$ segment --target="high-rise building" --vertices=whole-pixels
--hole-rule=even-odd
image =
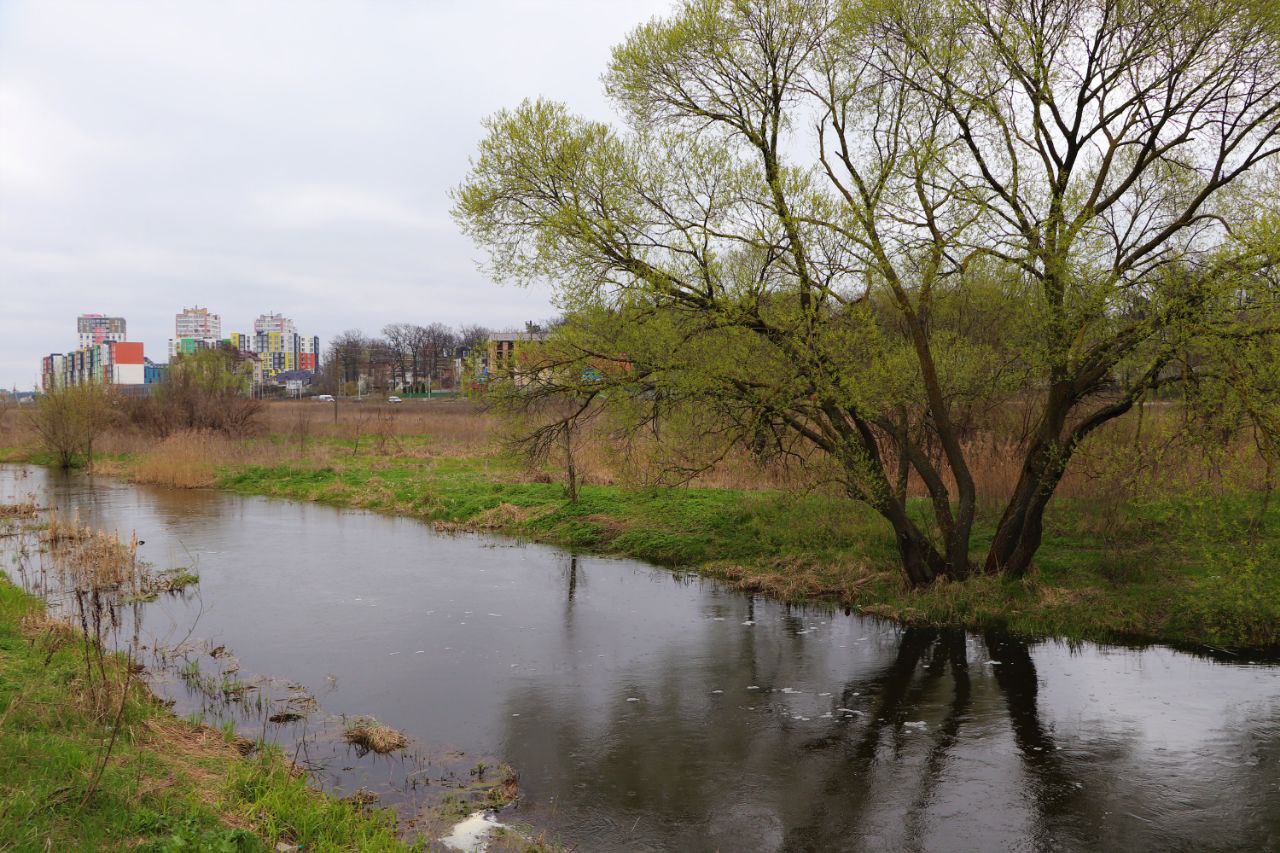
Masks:
[[[277,313],[267,313],[261,315],[255,320],[254,327],[255,334],[260,334],[266,332],[277,332],[283,335],[289,335],[296,334],[296,329],[292,320]]]
[[[175,337],[179,339],[184,338],[221,339],[221,322],[220,315],[211,313],[207,308],[194,307],[185,309],[175,317]]]
[[[268,313],[259,316],[254,323],[253,349],[258,355],[263,375],[269,378],[286,371],[302,370],[315,373],[319,364],[319,337],[305,337],[298,334],[294,323],[291,319],[276,313]]]
[[[77,316],[77,330],[79,338],[79,347],[83,349],[99,344],[109,342],[118,342],[126,340],[126,320],[122,317],[110,317],[103,314],[88,313]]]
[[[206,308],[197,307],[187,308],[175,316],[175,337],[169,340],[169,353],[170,358],[200,350],[218,346],[221,339],[221,316],[212,313]]]

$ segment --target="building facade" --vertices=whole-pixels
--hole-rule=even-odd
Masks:
[[[144,348],[142,342],[105,341],[64,354],[52,354],[42,359],[41,374],[43,391],[48,392],[58,389],[92,382],[120,386],[143,386],[148,384],[147,360],[144,355]]]
[[[169,342],[170,359],[183,354],[189,354],[198,350],[214,348],[220,345],[222,338],[220,315],[211,313],[208,308],[197,307],[187,308],[175,316],[175,335]]]
[[[80,349],[84,349],[94,345],[109,342],[121,342],[127,340],[126,331],[126,320],[122,317],[110,317],[104,314],[90,313],[77,316],[77,329]]]

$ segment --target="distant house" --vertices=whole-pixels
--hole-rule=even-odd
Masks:
[[[548,334],[544,332],[509,331],[492,333],[489,338],[487,357],[482,367],[482,373],[487,377],[511,376],[516,372],[521,360],[520,351],[529,345],[545,342],[548,338]]]

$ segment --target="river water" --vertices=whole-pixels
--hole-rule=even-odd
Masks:
[[[158,567],[195,566],[199,588],[145,605],[141,631],[148,647],[180,650],[172,667],[151,663],[156,691],[175,701],[175,712],[233,721],[251,738],[265,734],[308,763],[326,787],[342,795],[367,787],[412,820],[418,806],[477,761],[505,762],[519,772],[522,797],[498,819],[526,824],[577,850],[1280,850],[1280,667],[1270,662],[1176,651],[1021,641],[1002,635],[902,628],[829,608],[791,606],[634,561],[588,557],[490,536],[441,534],[414,520],[201,490],[167,490],[9,466],[0,468],[0,500],[33,493],[84,520],[144,539],[139,554]],[[330,733],[340,715],[371,715],[411,736],[411,749],[393,758],[357,754]],[[221,703],[173,673],[178,663],[224,671],[232,659],[255,700]],[[265,716],[308,693],[319,705],[308,720],[278,725]]]

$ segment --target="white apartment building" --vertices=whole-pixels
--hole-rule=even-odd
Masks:
[[[208,309],[198,307],[186,308],[175,316],[175,337],[169,340],[169,355],[171,359],[181,353],[190,353],[197,349],[216,347],[222,336],[220,315],[211,313]]]

